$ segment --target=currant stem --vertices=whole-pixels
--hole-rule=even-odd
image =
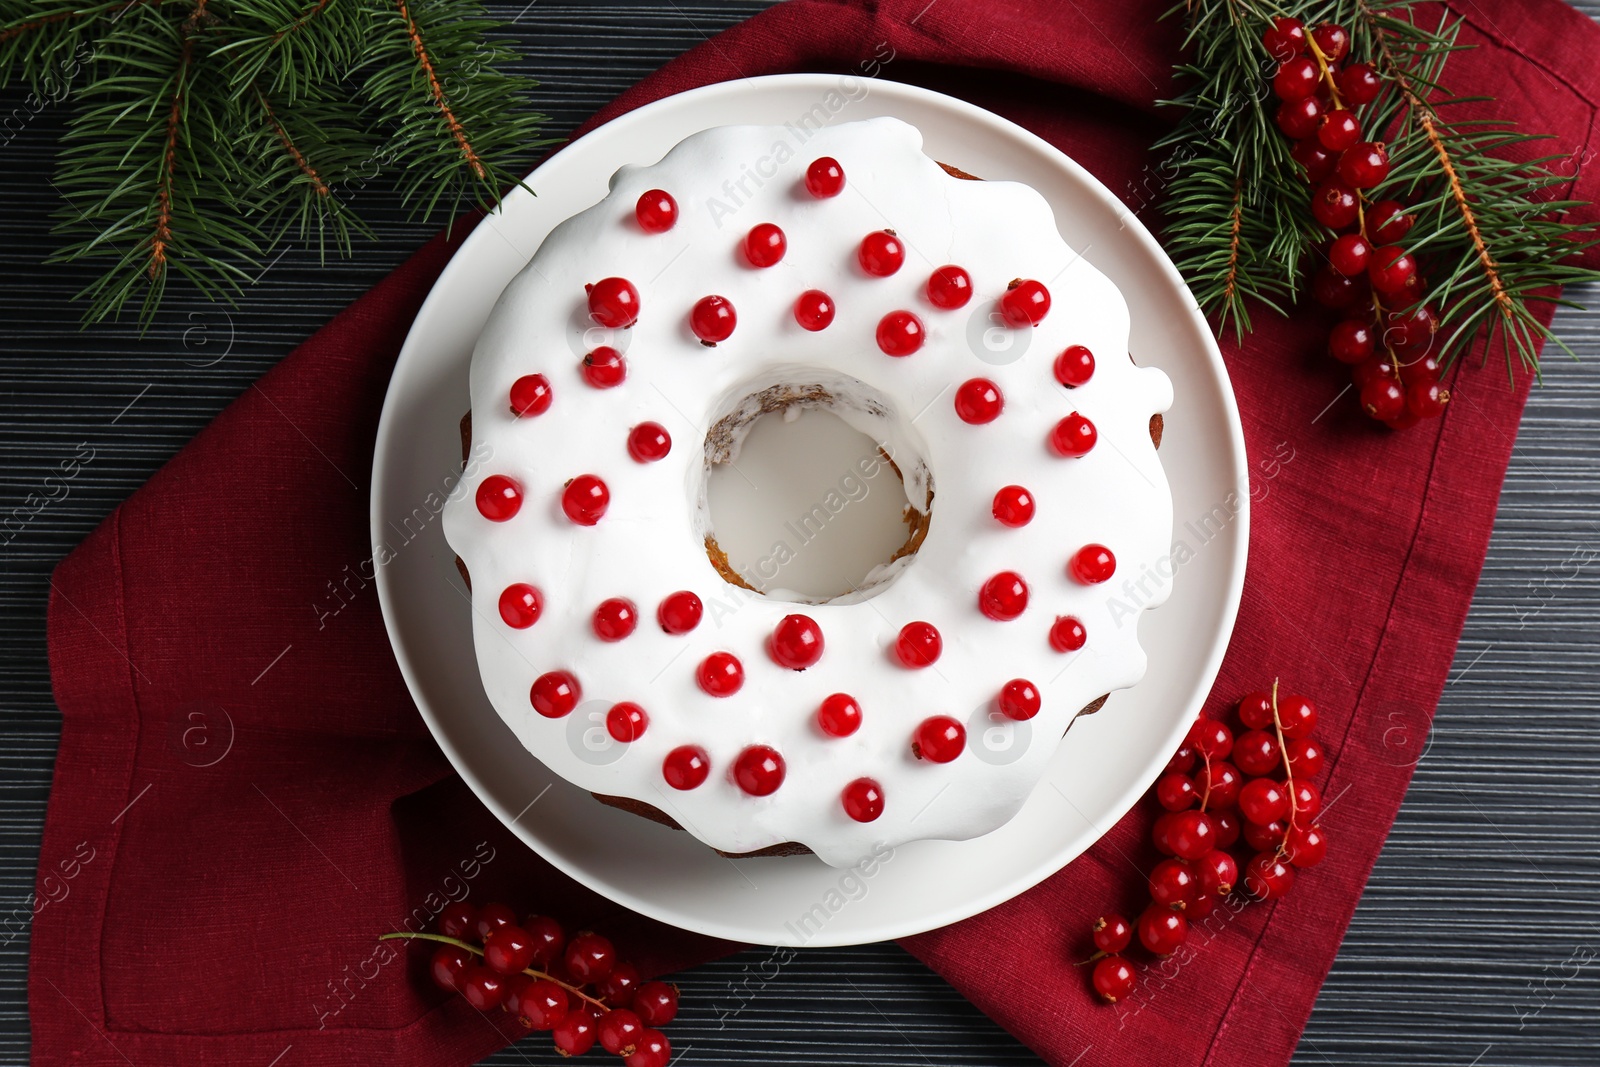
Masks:
[[[484,955],[482,948],[462,940],[440,934],[403,932],[392,932],[378,936],[380,941],[397,939],[406,940],[418,940],[446,944],[465,949],[480,957]],[[530,968],[521,972],[534,978],[548,980],[560,987],[604,1012],[611,1010],[604,1002],[586,994],[580,989],[545,972]]]
[[[1203,813],[1206,811],[1211,789],[1211,762],[1208,754],[1203,748],[1200,753],[1203,760],[1206,773],[1206,784],[1204,792],[1202,794],[1199,810]]]
[[[1289,796],[1290,807],[1289,820],[1289,829],[1297,828],[1297,803],[1292,770],[1278,706],[1279,679],[1275,678],[1272,689],[1272,710],[1275,732],[1286,777],[1285,783]],[[1288,833],[1275,851],[1280,858],[1287,855],[1287,847]]]

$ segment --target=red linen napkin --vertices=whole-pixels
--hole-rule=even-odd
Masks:
[[[50,609],[50,661],[64,726],[39,873],[30,988],[35,1063],[467,1065],[513,1037],[515,1030],[427,987],[419,953],[391,955],[374,937],[466,890],[604,928],[649,972],[683,967],[734,948],[635,917],[581,889],[520,846],[468,793],[429,738],[395,667],[368,579],[367,487],[376,422],[393,361],[413,315],[455,245],[440,237],[284,360],[108,518],[55,572]],[[1449,413],[1400,436],[1372,429],[1347,400],[1324,411],[1344,381],[1319,353],[1328,321],[1308,311],[1287,322],[1265,313],[1246,347],[1224,342],[1259,486],[1244,601],[1214,707],[1279,674],[1321,702],[1331,849],[1327,861],[1296,884],[1288,905],[1253,906],[1197,935],[1123,1007],[1096,1007],[1077,968],[1090,919],[1103,907],[1137,907],[1150,813],[1137,810],[1082,859],[1020,899],[904,944],[1053,1064],[1267,1064],[1287,1061],[1410,778],[1476,582],[1529,378],[1508,390],[1498,353],[1461,373]],[[1020,122],[1067,151],[1145,215],[1147,147],[1171,119],[1151,102],[1170,93],[1178,29],[1156,18],[1169,1],[793,0],[709,41],[624,95],[595,121],[694,85],[769,72],[864,69],[960,95]],[[1576,197],[1598,199],[1597,168],[1583,169],[1600,93],[1596,27],[1555,0],[1508,0],[1489,14],[1469,2],[1454,10],[1475,50],[1452,59],[1450,82],[1499,98],[1496,112],[1557,136],[1555,151],[1572,152]],[[331,582],[345,607],[323,614]]]

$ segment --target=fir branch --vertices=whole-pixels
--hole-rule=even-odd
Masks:
[[[459,120],[447,100],[431,58],[420,32],[404,0],[395,0],[396,6],[405,27],[406,33],[418,63],[427,81],[430,93],[462,155],[463,159],[481,182],[486,176],[486,170],[466,135]]]

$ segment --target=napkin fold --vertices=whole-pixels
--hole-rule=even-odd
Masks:
[[[389,649],[371,580],[367,489],[377,420],[394,360],[419,304],[470,225],[431,242],[251,387],[60,564],[50,586],[49,653],[63,729],[39,870],[29,992],[37,1064],[336,1065],[385,1061],[406,1067],[470,1064],[518,1035],[509,1019],[484,1016],[428,987],[422,954],[395,951],[376,934],[429,920],[450,898],[503,899],[606,930],[649,973],[683,968],[739,947],[672,929],[621,909],[573,883],[519,844],[454,776],[413,707]],[[1254,472],[1250,567],[1237,627],[1210,705],[1214,711],[1277,676],[1320,702],[1330,857],[1300,879],[1286,903],[1220,910],[1122,1006],[1094,1005],[1079,967],[1090,922],[1104,908],[1137,909],[1148,864],[1150,811],[1137,808],[1081,859],[1024,895],[974,918],[902,943],[1052,1064],[1268,1064],[1288,1061],[1423,747],[1479,572],[1530,376],[1508,388],[1497,351],[1456,371],[1448,414],[1400,435],[1377,430],[1337,395],[1344,381],[1320,352],[1329,319],[1304,309],[1287,319],[1263,313],[1244,346],[1223,338]],[[1158,17],[1170,3],[1108,0],[792,0],[706,42],[624,94],[584,128],[691,86],[769,73],[822,70],[913,82],[967,99],[1027,126],[1086,166],[1149,223],[1161,190],[1148,148],[1173,119],[1153,101],[1172,95],[1179,27]],[[1492,113],[1555,136],[1539,150],[1571,153],[1572,196],[1596,200],[1597,168],[1588,167],[1600,93],[1600,30],[1557,0],[1506,0],[1489,13],[1471,2],[1419,8],[1419,18],[1461,17],[1468,50],[1451,59],[1448,82],[1497,99]]]

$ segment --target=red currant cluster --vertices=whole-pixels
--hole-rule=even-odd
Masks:
[[[1267,52],[1279,63],[1271,85],[1281,101],[1275,118],[1279,127],[1294,143],[1291,153],[1313,186],[1312,211],[1317,221],[1337,235],[1324,250],[1327,262],[1312,279],[1313,299],[1346,315],[1330,333],[1329,353],[1350,368],[1363,410],[1372,418],[1399,430],[1442,414],[1450,395],[1439,385],[1440,363],[1431,353],[1440,318],[1426,300],[1426,288],[1415,259],[1401,243],[1416,220],[1398,200],[1371,201],[1369,191],[1389,177],[1390,163],[1384,144],[1366,139],[1354,110],[1376,99],[1382,82],[1371,64],[1343,61],[1349,52],[1350,36],[1341,25],[1321,24],[1307,31],[1299,20],[1280,16],[1262,38]]]
[[[581,1055],[598,1043],[606,1051],[621,1057],[626,1067],[664,1067],[671,1058],[671,1045],[659,1028],[673,1020],[678,1010],[678,988],[662,981],[643,981],[635,965],[618,959],[612,943],[604,937],[586,930],[569,937],[556,919],[533,914],[519,925],[515,913],[503,904],[489,903],[479,907],[456,901],[439,913],[437,934],[390,934],[385,937],[437,941],[430,968],[432,979],[443,989],[459,993],[471,1006],[484,1013],[502,1007],[527,1029],[550,1032],[556,1049],[564,1056]]]
[[[1199,718],[1152,789],[1163,811],[1153,824],[1152,839],[1163,858],[1151,871],[1147,882],[1151,902],[1134,923],[1115,913],[1102,916],[1093,924],[1093,986],[1106,1001],[1116,1002],[1131,994],[1138,980],[1133,965],[1123,954],[1136,939],[1155,956],[1170,956],[1187,940],[1191,922],[1207,919],[1234,890],[1242,890],[1243,900],[1276,900],[1292,886],[1296,870],[1321,863],[1328,847],[1325,832],[1314,822],[1323,802],[1313,781],[1322,769],[1325,754],[1311,735],[1318,716],[1312,700],[1296,695],[1279,696],[1276,682],[1271,690],[1250,693],[1238,703],[1239,735],[1222,721]],[[1247,857],[1231,851],[1242,839]]]

